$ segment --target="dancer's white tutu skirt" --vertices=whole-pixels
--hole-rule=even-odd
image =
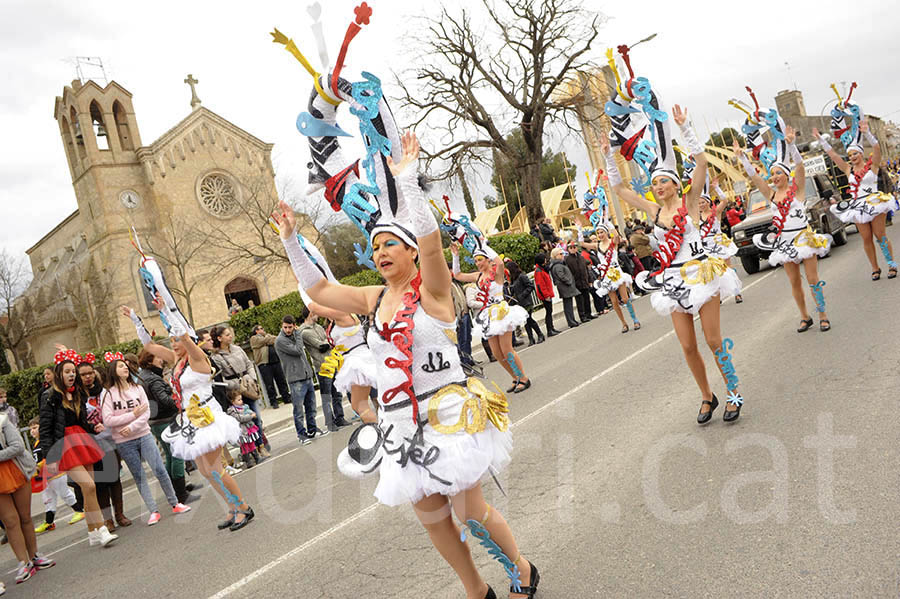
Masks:
[[[476,317],[475,322],[482,327],[482,336],[486,338],[505,334],[513,331],[518,327],[524,325],[528,318],[528,312],[520,306],[511,306],[505,301],[493,303],[482,309]]]
[[[191,460],[224,446],[228,443],[236,444],[241,436],[241,430],[239,422],[221,410],[220,406],[215,399],[211,398],[201,407],[208,409],[214,421],[204,426],[195,426],[191,424],[186,411],[181,412],[177,417],[178,422],[182,424],[181,430],[173,433],[170,428],[165,429],[162,435],[163,440],[169,443],[171,454],[184,460]]]
[[[720,258],[726,260],[736,255],[739,250],[731,238],[721,232],[703,239],[703,246],[707,256]]]
[[[774,232],[753,235],[753,243],[760,249],[771,251],[768,261],[773,268],[788,262],[799,264],[812,256],[823,257],[829,253],[833,239],[831,235],[816,233],[809,226],[799,231],[784,231],[778,236],[777,241],[773,243]]]
[[[419,401],[419,419],[422,423],[421,435],[417,434],[419,427],[413,422],[410,404],[395,410],[379,409],[379,426],[385,434],[384,451],[379,469],[380,480],[373,494],[380,503],[391,506],[417,502],[429,495],[453,496],[477,485],[486,474],[500,472],[511,460],[512,438],[506,417],[506,398],[491,382],[487,389],[481,381],[470,379],[467,388],[458,384],[445,387],[430,397]],[[501,431],[482,409],[489,405],[498,408],[493,414],[501,421]],[[473,386],[478,390],[477,394],[472,392]]]
[[[345,355],[343,364],[334,378],[334,388],[343,394],[349,394],[353,386],[376,387],[376,370],[375,359],[370,349],[364,344],[353,349]]]
[[[593,284],[596,290],[602,295],[606,295],[611,291],[616,290],[623,285],[631,285],[633,281],[632,276],[617,267],[611,267],[602,279],[595,280]]]
[[[679,266],[671,266],[655,277],[650,276],[650,271],[643,271],[637,275],[636,282],[642,289],[651,293],[651,305],[660,314],[665,316],[675,312],[687,313],[697,315],[701,307],[713,298],[724,299],[741,293],[742,284],[734,269],[728,267],[721,258],[711,257],[702,260],[693,260]]]
[[[878,215],[900,210],[900,205],[891,193],[878,192],[856,200],[841,200],[830,207],[831,212],[840,220],[845,223],[856,223],[863,224],[871,222]]]

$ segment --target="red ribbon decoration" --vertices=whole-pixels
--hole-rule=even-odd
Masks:
[[[350,174],[352,172],[359,178],[359,159],[352,164],[328,179],[325,184],[325,198],[330,204],[332,208],[335,212],[340,212],[342,208],[343,189]]]
[[[866,174],[871,168],[872,164],[872,158],[870,157],[865,164],[861,172],[853,171],[854,176],[856,180],[850,186],[851,192],[854,200],[858,199],[858,191],[861,184],[863,178]]]
[[[383,403],[387,404],[403,392],[411,400],[414,425],[418,425],[419,410],[412,379],[412,369],[413,359],[412,352],[413,334],[415,326],[413,316],[417,309],[420,296],[421,272],[410,283],[413,290],[404,294],[402,301],[403,306],[396,314],[394,320],[400,326],[392,327],[387,323],[382,325],[382,329],[377,331],[384,340],[393,343],[405,358],[401,360],[391,357],[385,358],[384,363],[388,368],[396,368],[402,370],[407,380],[384,392],[382,399]]]
[[[661,244],[658,251],[653,252],[653,256],[657,259],[661,266],[657,271],[653,272],[650,276],[656,276],[662,273],[671,263],[682,246],[687,214],[687,208],[683,206],[678,209],[673,219],[673,225],[671,229],[667,231]]]
[[[492,268],[490,273],[483,278],[478,284],[479,291],[475,298],[482,303],[482,310],[486,307],[490,299],[490,286],[494,281],[496,277],[497,267],[496,262]]]
[[[774,202],[775,207],[777,208],[778,214],[773,215],[773,225],[776,230],[776,236],[780,235],[784,228],[786,219],[795,196],[797,188],[795,183],[792,184],[788,191],[784,200],[780,202]]]
[[[339,76],[343,66],[349,44],[352,40],[361,30],[360,25],[368,25],[372,12],[372,8],[368,6],[366,2],[363,2],[353,10],[356,15],[355,21],[348,26],[332,75],[331,82],[331,86],[336,98],[340,98],[338,86]]]
[[[617,250],[617,246],[611,238],[609,246],[604,254],[606,261],[605,266],[600,269],[600,276],[601,280],[606,277],[606,275],[610,267],[612,259],[614,254]]]

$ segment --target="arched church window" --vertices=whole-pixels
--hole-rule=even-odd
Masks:
[[[197,185],[197,194],[198,200],[203,208],[212,215],[224,219],[236,215],[240,207],[239,200],[239,191],[233,180],[227,173],[216,171],[207,174],[200,178]]]

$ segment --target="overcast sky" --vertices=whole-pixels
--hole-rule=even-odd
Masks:
[[[298,113],[304,110],[312,79],[268,34],[274,25],[294,39],[314,65],[319,66],[304,0],[273,2],[194,1],[139,3],[89,1],[4,0],[0,9],[0,71],[6,74],[0,93],[0,221],[4,225],[0,247],[21,255],[77,206],[53,112],[54,100],[75,76],[74,56],[100,56],[109,75],[132,93],[142,141],[147,146],[189,113],[190,92],[183,80],[189,72],[199,79],[198,92],[203,105],[263,140],[275,143],[273,159],[279,180],[305,181],[306,142],[293,126]],[[900,52],[895,2],[869,0],[841,3],[760,0],[743,3],[712,1],[679,2],[651,0],[618,3],[585,0],[585,6],[609,16],[593,55],[603,65],[605,47],[636,41],[657,32],[656,39],[633,50],[633,66],[649,78],[666,103],[686,105],[703,140],[711,129],[739,125],[741,114],[726,104],[730,96],[745,99],[744,85],[751,85],[764,105],[773,105],[776,92],[796,86],[803,91],[808,113],[819,114],[832,96],[830,82],[858,81],[855,97],[865,112],[900,121],[900,84],[895,61]],[[402,66],[403,32],[417,25],[415,17],[435,12],[436,1],[415,9],[415,3],[373,0],[374,16],[350,47],[346,75],[353,80],[363,68],[389,80],[391,70]],[[333,62],[357,1],[328,0],[322,18]],[[579,167],[579,184],[589,164],[581,137],[556,135],[545,140],[554,150],[564,150]],[[486,184],[476,182],[479,198],[490,191]],[[342,120],[347,131],[357,131],[352,118]],[[479,3],[455,0],[448,5],[475,5]]]

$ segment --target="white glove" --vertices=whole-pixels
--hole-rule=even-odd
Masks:
[[[610,187],[614,187],[618,185],[622,184],[622,179],[617,167],[613,153],[610,149],[605,155],[606,163],[606,169]]]
[[[693,157],[703,153],[704,149],[697,138],[694,130],[689,121],[686,121],[685,123],[679,126],[686,146]]]
[[[132,308],[130,312],[130,317],[136,329],[137,334],[140,341],[145,346],[153,342],[152,338],[141,319]]]
[[[425,199],[422,191],[418,184],[416,171],[412,168],[408,168],[396,178],[400,186],[403,197],[406,203],[410,219],[411,231],[416,238],[422,238],[438,230],[438,224]]]
[[[285,248],[287,256],[300,286],[305,289],[308,289],[316,284],[325,277],[312,261],[309,256],[300,245],[296,235],[292,234],[286,239],[282,238],[282,242]]]

